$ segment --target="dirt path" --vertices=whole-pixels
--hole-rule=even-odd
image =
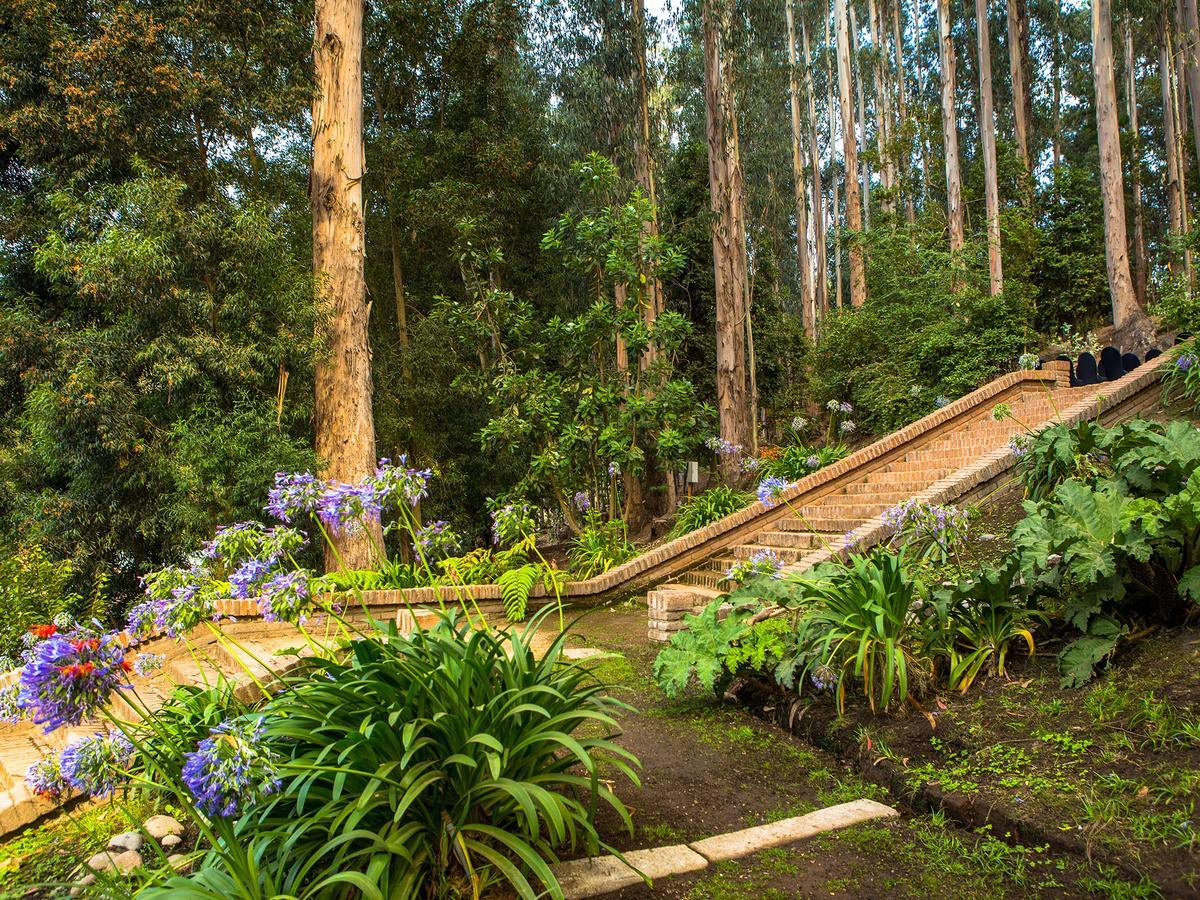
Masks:
[[[668,701],[652,681],[652,663],[658,647],[645,641],[645,607],[631,603],[591,611],[574,629],[568,645],[594,647],[617,654],[595,663],[597,674],[613,686],[613,693],[638,708],[623,719],[619,743],[642,760],[642,787],[618,780],[615,790],[629,808],[636,828],[633,837],[621,829],[615,814],[601,818],[603,837],[620,850],[673,844],[799,814],[847,800],[868,796],[899,807],[904,815],[898,820],[863,825],[818,839],[712,867],[698,875],[626,890],[613,897],[768,898],[803,897],[990,897],[1142,895],[1134,886],[1119,881],[1114,874],[1089,869],[1085,860],[1055,854],[1045,848],[1020,847],[954,827],[938,817],[911,814],[881,788],[863,781],[837,758],[733,706],[698,695],[683,701]]]

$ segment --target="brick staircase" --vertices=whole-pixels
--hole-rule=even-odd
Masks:
[[[983,409],[951,431],[876,467],[866,466],[855,476],[817,499],[789,509],[785,515],[740,542],[717,553],[675,580],[674,584],[713,591],[713,596],[734,586],[724,576],[732,563],[768,549],[783,561],[789,570],[803,570],[844,548],[851,533],[899,502],[918,494],[988,452],[1007,445],[1013,437],[1053,419],[1061,409],[1086,397],[1094,388],[1073,389],[1056,387],[1025,390],[1017,398],[1006,401],[1013,416],[997,421],[989,409]]]

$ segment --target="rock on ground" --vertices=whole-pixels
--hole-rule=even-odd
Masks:
[[[184,826],[171,816],[161,815],[155,815],[146,820],[143,827],[152,838],[159,840],[169,835],[180,836],[184,833]]]
[[[110,850],[130,850],[135,851],[140,850],[143,844],[143,836],[137,832],[132,831],[128,831],[113,836],[109,841],[107,847]]]

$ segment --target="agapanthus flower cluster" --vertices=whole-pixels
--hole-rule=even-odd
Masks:
[[[51,753],[44,756],[28,767],[24,777],[26,787],[36,795],[45,799],[59,799],[68,789],[68,784],[62,773],[57,753]]]
[[[769,507],[776,505],[779,501],[780,495],[794,484],[784,478],[772,476],[764,479],[759,483],[756,493],[758,500]]]
[[[832,399],[826,403],[826,409],[831,412],[835,413],[839,411],[840,405],[839,401]]]
[[[145,652],[140,654],[133,660],[132,669],[135,674],[141,677],[146,677],[153,673],[162,669],[165,658],[160,654]]]
[[[805,466],[811,470],[815,470],[821,467],[820,458],[814,454],[805,459]]]
[[[607,471],[610,477],[618,477],[621,473],[620,465],[614,461],[608,464]]]
[[[383,503],[373,484],[369,483],[352,484],[335,482],[327,484],[321,495],[317,510],[318,518],[335,534],[348,534],[358,532],[369,522],[377,521],[382,514]]]
[[[18,703],[28,712],[35,723],[44,725],[47,734],[65,725],[78,725],[97,711],[107,702],[113,690],[128,686],[127,675],[131,667],[125,659],[125,652],[114,635],[94,635],[80,631],[71,636],[55,635],[37,645],[34,655],[21,671]]]
[[[806,418],[799,416],[795,416],[791,422],[791,430],[798,432],[802,431],[808,426],[808,421]]]
[[[63,611],[54,616],[52,624],[59,630],[68,630],[74,626],[74,618],[69,612]]]
[[[1011,437],[1009,441],[1009,450],[1017,457],[1022,457],[1028,452],[1030,444],[1030,436],[1021,434]]]
[[[853,433],[856,429],[856,423],[847,419],[839,423],[838,429],[841,433],[846,434]]]
[[[532,508],[526,503],[509,503],[493,511],[491,515],[493,540],[493,544],[515,544],[534,534],[536,529]]]
[[[776,576],[784,566],[783,562],[774,551],[768,548],[764,548],[755,552],[748,558],[735,561],[725,572],[725,580],[740,583],[755,577],[770,576]]]
[[[15,724],[26,718],[26,711],[19,705],[19,684],[13,684],[0,689],[0,721],[9,724]]]
[[[129,768],[134,756],[134,747],[125,735],[119,732],[109,734],[95,734],[72,742],[60,753],[59,764],[63,777],[69,786],[76,790],[94,797],[110,796],[127,780]]]
[[[572,498],[572,504],[575,509],[580,512],[586,512],[590,509],[592,505],[590,496],[587,491],[577,491]]]
[[[231,596],[238,599],[246,599],[256,594],[262,583],[272,571],[276,563],[275,559],[259,559],[251,558],[242,563],[229,577]]]
[[[853,412],[853,406],[848,402],[841,402],[838,407],[838,411],[843,415],[847,415]]]
[[[426,558],[452,555],[461,545],[461,539],[446,521],[438,520],[420,527],[415,531],[414,535],[417,546]]]
[[[916,399],[920,397],[922,392],[922,388],[918,385],[912,385],[909,392],[910,397]]]
[[[248,521],[218,527],[214,536],[201,547],[200,556],[207,560],[220,561],[232,565],[245,558],[256,554],[261,544],[265,531],[265,526],[258,522]]]
[[[935,407],[939,408],[943,408],[949,404],[950,402],[949,398],[944,394],[940,394],[934,399]]]
[[[377,501],[381,506],[398,505],[402,500],[414,508],[428,493],[428,486],[433,474],[431,469],[418,469],[407,466],[407,456],[401,455],[395,465],[387,458],[381,459],[372,478],[367,479],[367,483],[374,489]]]
[[[893,535],[893,541],[900,539],[921,542],[927,541],[946,552],[965,542],[969,533],[970,514],[968,510],[952,505],[939,505],[915,498],[909,499],[886,510],[883,514],[884,523]]]
[[[991,414],[994,421],[1002,421],[1012,415],[1011,408],[1007,403],[998,403],[993,408]]]
[[[157,630],[165,631],[170,637],[179,638],[204,621],[216,618],[217,591],[210,573],[199,567],[188,568],[167,567],[142,578],[147,599],[130,610],[127,628],[133,635],[145,637]]]
[[[283,621],[293,624],[304,624],[307,620],[306,613],[310,607],[309,574],[302,569],[289,572],[281,572],[265,583],[258,597],[258,605],[264,620],[271,622]]]
[[[819,691],[829,691],[834,689],[837,685],[839,681],[839,677],[836,671],[826,665],[817,665],[810,673],[810,680],[813,686]]]
[[[1040,364],[1040,359],[1037,353],[1027,352],[1021,354],[1018,359],[1018,368],[1026,370],[1033,370],[1038,368]]]
[[[1184,353],[1177,358],[1175,364],[1178,370],[1185,372],[1189,370],[1196,362],[1197,356],[1191,353]]]
[[[325,486],[321,480],[309,472],[291,473],[280,472],[276,474],[274,486],[269,492],[265,511],[274,518],[286,523],[291,523],[297,519],[313,514],[316,510]]]
[[[743,446],[732,442],[718,436],[712,436],[705,440],[705,447],[716,454],[722,457],[740,455],[744,452]]]
[[[740,471],[747,474],[751,474],[757,471],[760,467],[762,463],[762,459],[752,456],[745,456],[740,460],[739,467]]]
[[[263,738],[265,730],[262,719],[248,721],[223,723],[210,731],[210,736],[201,741],[195,751],[186,754],[182,780],[194,798],[198,808],[209,817],[234,817],[250,803],[279,789],[281,783],[278,773],[278,757],[266,744]]]

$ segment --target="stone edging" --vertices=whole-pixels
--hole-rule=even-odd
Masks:
[[[770,848],[806,839],[822,833],[838,830],[873,819],[899,817],[896,808],[868,799],[860,799],[819,810],[811,813],[683,844],[635,851],[618,856],[610,855],[561,863],[552,868],[568,900],[591,897],[646,883],[653,887],[655,879],[699,871],[712,863],[739,858]]]

